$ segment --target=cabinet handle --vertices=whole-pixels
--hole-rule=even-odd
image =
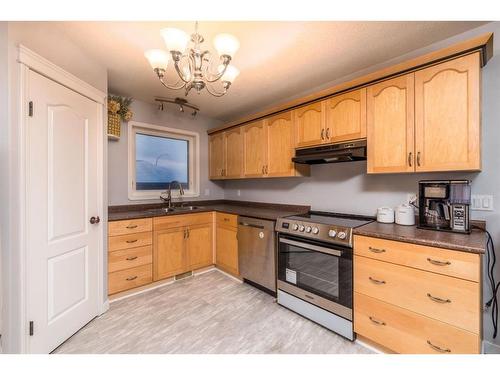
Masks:
[[[412,152],[409,152],[408,157],[408,163],[411,168],[412,165]]]
[[[329,139],[330,137],[330,130],[328,127],[326,130],[326,138]]]
[[[130,229],[134,229],[138,227],[138,225],[129,225],[125,228]]]
[[[374,253],[383,253],[387,251],[384,249],[380,249],[369,246],[369,250]]]
[[[268,165],[266,165],[265,168],[265,173],[268,174]]]
[[[231,221],[230,220],[229,218],[224,218],[223,220],[227,222]]]
[[[136,256],[132,256],[134,257],[127,257],[126,259],[127,261],[131,261],[136,259],[139,257]]]
[[[444,304],[445,303],[450,303],[453,302],[449,299],[444,299],[437,297],[432,296],[430,293],[427,293],[427,297],[433,301],[435,302]]]
[[[439,352],[444,353],[450,353],[451,351],[450,349],[446,348],[442,348],[433,344],[430,340],[427,340],[427,344],[433,349]]]
[[[324,135],[325,132],[323,128],[321,131],[321,139],[324,140],[325,138],[325,133]]]
[[[138,241],[138,239],[133,239],[135,240],[126,240],[126,243],[134,243]]]
[[[370,321],[371,321],[375,324],[383,326],[387,325],[386,324],[386,323],[382,321],[376,319],[371,316],[369,316]]]
[[[186,239],[187,237],[187,230],[185,229],[183,234],[183,238]]]
[[[265,166],[262,166],[262,174],[265,174]]]
[[[429,258],[427,258],[427,261],[432,264],[435,265],[440,266],[444,266],[451,265],[451,262],[447,261],[440,261]]]
[[[378,285],[385,284],[386,284],[386,282],[382,280],[379,280],[372,278],[370,275],[369,280]]]
[[[188,239],[190,236],[190,230],[188,229],[186,230],[187,236]]]
[[[420,150],[418,153],[417,151],[417,166],[421,166],[420,158],[421,154]]]
[[[132,281],[138,278],[136,277],[138,276],[132,276],[134,277],[130,277],[126,278],[126,281]]]

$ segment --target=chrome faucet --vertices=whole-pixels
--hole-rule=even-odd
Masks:
[[[178,181],[174,180],[169,183],[167,193],[167,198],[163,197],[164,192],[160,194],[160,199],[168,203],[168,209],[171,209],[172,207],[172,193],[171,191],[173,183],[174,185],[177,184],[179,188],[179,193],[181,196],[184,195],[184,190],[181,183]]]

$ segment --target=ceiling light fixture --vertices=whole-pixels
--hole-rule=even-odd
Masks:
[[[214,57],[210,51],[200,48],[204,40],[202,35],[198,33],[198,22],[195,22],[195,31],[190,37],[184,31],[173,28],[162,29],[160,33],[170,54],[163,50],[155,49],[146,51],[145,55],[161,83],[167,88],[176,90],[184,88],[186,97],[193,87],[199,94],[205,87],[211,95],[218,97],[225,95],[240,71],[232,65],[229,65],[239,47],[239,41],[233,36],[225,33],[216,35],[214,39],[214,45],[219,57],[220,62],[217,67],[216,72],[213,71]],[[166,82],[166,70],[171,57],[178,77],[177,82],[172,84]],[[222,84],[222,91],[218,91],[212,85],[219,80]],[[189,41],[194,44],[186,52]]]
[[[168,99],[170,98],[155,98],[155,101],[159,103],[159,110],[163,111],[166,109],[165,108],[164,104],[167,103],[174,104],[179,106],[179,111],[183,113],[185,112],[185,108],[188,108],[192,110],[191,114],[194,118],[199,110],[199,108],[198,107],[188,102],[186,99],[182,98]]]

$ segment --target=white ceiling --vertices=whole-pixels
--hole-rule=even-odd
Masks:
[[[485,22],[333,22],[200,22],[199,31],[204,36],[207,48],[213,50],[213,37],[220,32],[231,33],[239,39],[241,46],[232,63],[242,71],[226,96],[216,99],[205,92],[199,95],[192,91],[186,99],[199,106],[203,115],[222,120],[229,120],[259,110],[293,96],[347,75],[479,26]],[[151,103],[155,96],[174,97],[184,95],[183,91],[168,90],[161,85],[143,54],[149,48],[165,48],[159,32],[163,27],[178,27],[191,34],[194,29],[194,22],[60,22],[60,29],[108,69],[109,92],[128,96]]]

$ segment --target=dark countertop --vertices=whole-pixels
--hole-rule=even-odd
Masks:
[[[184,202],[185,205],[192,205],[200,208],[190,211],[179,211],[166,213],[164,209],[167,206],[163,204],[144,204],[136,205],[114,206],[108,207],[108,221],[112,221],[175,215],[214,211],[262,219],[275,220],[279,218],[296,214],[309,212],[310,206],[288,205],[263,203],[257,202],[234,201],[226,200],[215,200],[213,201],[196,201]]]
[[[378,223],[376,221],[354,229],[354,234],[391,240],[406,242],[423,245],[467,252],[481,254],[485,254],[487,240],[484,232],[478,229],[473,229],[470,234],[466,234],[420,229],[415,226],[406,226],[395,224]]]

